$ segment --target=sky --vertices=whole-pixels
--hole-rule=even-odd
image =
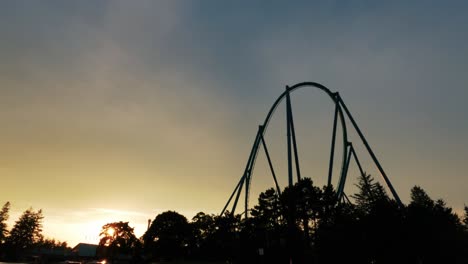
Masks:
[[[468,162],[467,76],[468,60],[468,4],[464,1],[296,1],[168,1],[43,1],[39,2],[11,0],[0,2],[0,176],[1,182],[0,203],[12,202],[10,228],[22,212],[30,207],[44,210],[44,236],[68,241],[72,246],[79,242],[97,243],[101,226],[112,221],[129,221],[138,237],[144,233],[149,219],[166,210],[178,211],[190,219],[198,212],[219,213],[242,174],[259,124],[263,121],[270,107],[286,86],[305,81],[318,82],[339,93],[350,110],[403,201],[408,204],[411,186],[420,185],[434,199],[442,198],[458,212],[468,200]],[[325,185],[334,106],[324,93],[312,88],[304,88],[291,95],[303,175],[312,178],[317,185]],[[265,137],[283,188],[286,183],[286,135],[283,103],[275,113]],[[253,205],[259,192],[273,186],[265,158],[260,151],[256,166],[251,195]],[[351,131],[350,138],[369,173],[379,180],[379,175],[355,133]],[[357,170],[352,165],[345,191],[352,194]]]

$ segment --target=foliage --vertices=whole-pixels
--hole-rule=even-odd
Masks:
[[[0,212],[0,245],[4,243],[8,234],[7,226],[6,222],[8,219],[9,218],[10,202],[6,202],[3,206]]]
[[[152,254],[150,255],[166,258],[173,258],[184,255],[186,247],[190,239],[190,226],[185,216],[173,211],[169,211],[159,214],[151,224],[149,228],[143,236],[144,243],[146,252]]]
[[[216,230],[216,221],[215,223],[216,216],[199,212],[192,219],[191,224],[190,222],[191,238],[189,244],[191,245],[192,255],[199,257],[205,255],[209,255],[209,251],[212,247],[212,239]]]
[[[418,186],[414,186],[411,190],[411,199],[410,206],[415,207],[430,209],[434,207],[434,202],[429,196],[422,188]]]
[[[464,206],[464,217],[463,222],[465,226],[465,228],[467,228],[468,230],[468,206]]]
[[[216,216],[203,213],[204,212],[198,212],[192,219],[191,223],[190,223],[193,234],[198,244],[202,242],[201,241],[205,240],[214,233],[216,229],[215,224],[215,220]]]
[[[258,200],[258,204],[252,209],[251,214],[257,221],[257,225],[261,225],[263,228],[271,230],[276,229],[280,224],[282,220],[281,203],[280,205],[279,196],[276,191],[272,188],[271,188],[260,194]]]
[[[69,249],[67,242],[63,241],[56,240],[52,238],[44,238],[36,244],[37,247],[41,249],[52,249],[50,250],[57,249]]]
[[[120,221],[106,224],[102,228],[100,234],[101,239],[100,239],[98,251],[104,256],[112,259],[117,256],[128,255],[134,255],[135,250],[140,247],[140,242],[134,234],[134,228],[130,227],[128,222],[124,222]]]
[[[358,193],[351,196],[355,201],[357,208],[361,213],[365,214],[369,214],[374,207],[378,203],[386,202],[389,198],[383,186],[379,183],[374,181],[374,179],[368,174],[365,173],[360,176],[358,183],[355,185],[358,189]]]
[[[447,207],[444,201],[440,199],[436,201],[432,200],[426,192],[420,186],[416,186],[411,189],[411,201],[408,207],[407,217],[408,243],[413,244],[413,249],[410,255],[415,260],[427,263],[452,263],[456,262],[457,252],[461,242],[460,238],[462,230],[461,222],[458,216],[453,212],[451,208]]]
[[[7,239],[7,244],[20,249],[26,249],[30,248],[35,244],[39,242],[43,239],[42,230],[42,223],[43,217],[42,210],[35,211],[31,208],[27,209],[15,223]]]
[[[355,204],[340,202],[332,186],[316,187],[311,179],[305,178],[279,193],[274,189],[268,189],[259,195],[257,205],[252,209],[248,218],[227,212],[218,216],[200,212],[193,217],[190,222],[182,215],[171,210],[157,215],[142,238],[138,240],[127,222],[117,222],[104,225],[101,232],[100,252],[117,263],[120,255],[133,256],[132,262],[141,262],[140,256],[143,251],[145,261],[163,261],[181,258],[198,261],[227,261],[231,263],[287,263],[292,259],[294,263],[468,263],[468,206],[465,206],[465,215],[461,220],[443,200],[433,200],[422,187],[416,186],[411,189],[411,200],[407,206],[399,204],[388,196],[383,186],[374,180],[370,175],[365,174],[359,179],[357,193],[351,196]],[[50,239],[44,239],[41,234],[42,212],[29,209],[17,221],[6,239],[7,252],[27,252],[32,248],[66,248],[66,244]],[[9,202],[3,208],[1,216],[2,221],[8,217]]]
[[[462,226],[462,222],[453,211],[443,200],[432,200],[421,187],[414,187],[411,192],[411,201],[408,206],[400,205],[388,196],[383,186],[375,181],[370,175],[364,174],[359,180],[357,193],[352,196],[356,204],[339,202],[331,185],[321,188],[314,186],[312,180],[306,178],[298,182],[293,186],[285,188],[281,194],[277,194],[274,189],[269,189],[259,195],[258,203],[251,211],[251,217],[242,219],[229,213],[223,216],[214,217],[199,213],[193,220],[192,227],[197,237],[196,248],[202,245],[208,250],[198,251],[197,258],[214,258],[218,260],[227,260],[239,263],[288,263],[290,256],[297,263],[454,263],[466,260],[463,249],[468,246],[468,230]],[[263,255],[258,254],[261,248]],[[465,213],[468,217],[468,207]]]

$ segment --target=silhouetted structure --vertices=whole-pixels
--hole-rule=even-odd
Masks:
[[[353,157],[361,173],[365,174],[352,144],[348,139],[348,132],[347,123],[350,122],[355,130],[382,176],[397,203],[402,207],[402,202],[377,158],[347,107],[338,92],[333,93],[327,88],[319,83],[311,82],[302,82],[287,88],[273,104],[262,125],[260,125],[243,174],[241,178],[220,214],[223,215],[230,203],[233,202],[232,205],[231,213],[235,213],[240,196],[243,190],[245,195],[244,204],[245,208],[243,213],[247,219],[249,212],[249,200],[250,186],[256,159],[261,145],[264,149],[278,195],[281,195],[280,189],[264,136],[270,120],[276,109],[282,100],[286,100],[287,155],[288,173],[288,186],[290,187],[294,185],[293,168],[293,162],[295,166],[296,181],[300,181],[301,176],[293,115],[290,94],[297,89],[307,87],[313,87],[325,92],[331,99],[335,106],[331,147],[329,163],[328,186],[332,187],[333,168],[337,127],[338,120],[340,121],[343,140],[343,155],[341,165],[341,171],[336,193],[339,200],[348,199],[344,191],[349,165]]]
[[[92,259],[96,257],[96,256],[98,245],[86,243],[78,243],[72,250],[72,256],[79,259]]]

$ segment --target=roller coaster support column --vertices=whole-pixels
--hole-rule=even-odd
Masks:
[[[360,129],[346,106],[344,102],[339,95],[337,95],[339,103],[342,106],[354,127],[359,136],[377,167],[379,171],[384,179],[392,194],[395,199],[399,205],[399,206],[403,206],[402,202],[383,169],[374,153],[368,143]]]
[[[339,105],[336,99],[336,93],[334,97],[335,104],[335,108],[334,119],[332,137],[331,150],[330,155],[329,166],[328,185],[329,186],[333,185],[332,184],[333,167],[334,159],[335,146],[336,138],[337,122],[339,109]]]
[[[340,179],[337,190],[338,197],[340,201],[344,194],[344,188],[348,171],[351,158],[351,156],[353,148],[351,143],[349,142],[346,143],[347,153],[347,158],[345,163],[343,176]]]
[[[287,85],[286,90],[287,90],[286,97],[286,106],[287,128],[288,150],[288,172],[289,186],[293,185],[292,167],[291,146],[291,142],[294,153],[294,160],[296,168],[296,175],[298,182],[301,178],[298,151],[295,132],[294,121],[292,111],[290,95],[289,91],[289,87]]]
[[[248,218],[248,205],[250,190],[251,177],[255,164],[258,152],[259,146],[260,145],[263,133],[263,126],[259,126],[259,127],[253,148],[253,155],[250,161],[250,165],[246,179],[245,200],[245,218]]]
[[[286,109],[287,129],[287,151],[288,171],[288,186],[293,186],[293,179],[292,164],[291,143],[291,118],[290,114],[291,106],[289,91],[286,94]],[[286,87],[286,90],[288,90],[288,87]]]
[[[264,139],[263,135],[261,135],[261,140],[263,148],[265,152],[265,154],[267,158],[268,163],[272,174],[277,192],[278,196],[279,195],[281,194],[281,190],[278,183],[275,172],[273,166],[268,150],[267,146]],[[263,130],[263,126],[261,126],[262,128]]]
[[[248,198],[252,172],[255,164],[256,159],[258,152],[259,145],[263,134],[263,126],[260,126],[254,141],[254,143],[251,151],[242,177],[228,201],[220,214],[223,215],[227,207],[236,193],[237,192],[236,198],[235,198],[231,213],[234,213],[244,185],[245,183],[245,198],[246,196],[245,205],[245,217],[248,217]]]

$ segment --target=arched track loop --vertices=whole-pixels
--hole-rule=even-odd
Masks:
[[[280,191],[264,139],[264,135],[271,119],[278,105],[286,98],[287,102],[288,136],[288,162],[289,184],[292,185],[291,168],[292,161],[291,160],[289,132],[292,120],[292,113],[290,107],[290,94],[297,89],[307,87],[313,87],[323,91],[331,98],[335,105],[335,113],[330,158],[328,181],[328,185],[331,185],[332,171],[334,158],[335,142],[337,119],[339,118],[342,129],[343,153],[341,168],[340,177],[336,191],[339,199],[343,198],[347,172],[351,156],[354,157],[362,174],[362,170],[351,142],[348,141],[348,133],[346,124],[345,113],[353,126],[385,181],[397,203],[401,206],[403,205],[399,197],[360,129],[351,114],[341,98],[338,92],[334,93],[323,85],[315,82],[303,82],[290,86],[286,86],[286,90],[276,99],[269,111],[264,121],[263,125],[260,125],[251,151],[248,160],[244,173],[229,199],[221,214],[223,214],[230,203],[235,194],[237,194],[232,208],[231,214],[235,211],[242,189],[245,183],[245,217],[248,217],[248,202],[251,177],[260,145],[263,145],[274,178],[278,193]],[[295,153],[298,178],[300,178],[297,160],[297,153]],[[294,139],[294,150],[297,151],[296,144]],[[292,125],[293,137],[294,137],[294,125]]]
[[[346,122],[343,112],[339,103],[340,99],[338,92],[334,93],[329,90],[328,88],[321,84],[314,82],[303,82],[290,86],[286,86],[286,90],[281,94],[273,104],[268,113],[266,117],[262,126],[263,128],[262,136],[264,136],[271,118],[279,104],[285,99],[287,95],[298,89],[308,87],[313,87],[325,92],[331,99],[335,104],[342,128],[343,154],[341,166],[340,180],[338,184],[338,189],[342,185],[344,189],[344,185],[346,178],[346,172],[345,168],[348,155],[347,147],[348,141]],[[329,175],[328,184],[331,185],[331,175]],[[338,190],[338,195],[341,196],[342,190]],[[333,144],[331,152],[334,152],[334,144]],[[330,160],[333,162],[333,155]]]

